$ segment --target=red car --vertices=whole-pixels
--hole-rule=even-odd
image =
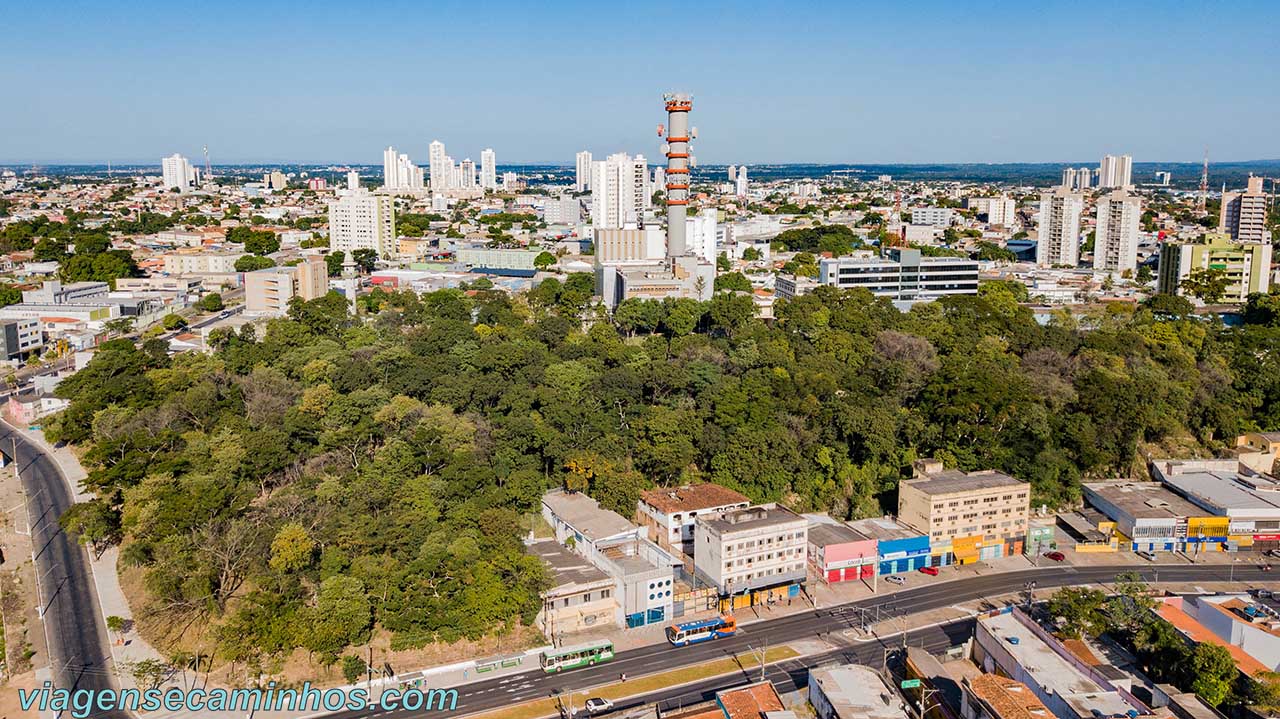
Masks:
[[[1043,556],[1053,561],[1057,562],[1061,562],[1065,560],[1065,556],[1062,552],[1056,551],[1051,551],[1043,554]]]
[[[929,566],[921,567],[918,571],[921,573],[931,576],[936,576],[939,574],[939,570],[935,567]]]

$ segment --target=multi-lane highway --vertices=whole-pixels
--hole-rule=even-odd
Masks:
[[[48,643],[47,658],[56,688],[100,690],[112,687],[109,644],[88,562],[87,550],[65,534],[59,526],[59,517],[73,503],[70,491],[53,459],[6,424],[0,424],[0,447],[6,455],[16,454],[27,505],[44,626],[43,631]],[[98,712],[93,717],[125,717],[124,713]],[[27,520],[18,512],[14,518],[20,525]]]
[[[585,695],[580,690],[616,681],[623,672],[630,678],[658,672],[807,638],[823,638],[850,645],[846,631],[861,626],[863,620],[911,614],[987,597],[995,597],[1023,590],[1027,582],[1035,581],[1037,591],[1067,585],[1111,583],[1118,574],[1135,570],[1149,581],[1189,583],[1234,581],[1245,587],[1275,578],[1255,565],[1191,564],[1137,565],[1081,567],[1059,565],[949,580],[915,578],[928,584],[829,608],[806,611],[781,618],[744,625],[735,637],[679,648],[658,644],[618,653],[614,661],[599,666],[570,671],[560,675],[546,675],[536,670],[458,686],[457,715],[478,712],[537,698],[577,691],[579,700]],[[878,641],[851,644],[851,648],[781,664],[774,674],[831,661],[850,652],[861,662],[878,664],[884,648]],[[963,621],[908,634],[911,645],[941,649],[967,639],[971,623]],[[678,691],[677,698],[664,691],[659,698],[675,701],[746,680],[742,675],[707,681]],[[327,719],[351,719],[370,715],[366,712],[342,712],[329,715]],[[416,712],[402,711],[379,714],[380,719],[406,719]],[[889,644],[901,645],[901,636]]]

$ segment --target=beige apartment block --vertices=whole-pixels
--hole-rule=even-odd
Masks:
[[[1021,552],[1028,528],[1030,487],[1028,483],[995,471],[964,472],[944,469],[941,462],[922,458],[915,463],[913,479],[902,481],[899,487],[899,520],[930,537],[931,553],[936,556],[935,564],[968,563]]]
[[[305,301],[321,297],[328,292],[328,275],[327,264],[322,257],[312,256],[295,266],[275,267],[246,273],[244,282],[245,290],[246,314],[280,316],[287,313],[290,300],[296,296]]]

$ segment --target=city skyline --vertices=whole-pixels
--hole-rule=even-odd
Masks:
[[[143,3],[126,15],[91,6],[60,14],[43,5],[10,10],[11,38],[0,57],[12,71],[11,94],[22,98],[0,122],[0,163],[148,162],[176,151],[190,157],[208,143],[216,163],[369,163],[389,144],[420,157],[433,137],[467,149],[470,157],[491,146],[511,164],[571,164],[575,152],[657,154],[652,101],[674,85],[698,98],[700,123],[717,131],[699,148],[702,164],[1048,162],[1118,153],[1155,161],[1196,161],[1207,146],[1216,161],[1280,158],[1280,147],[1268,131],[1280,117],[1280,101],[1249,83],[1225,80],[1274,65],[1278,52],[1265,33],[1280,12],[1273,4],[1243,2],[1224,7],[1050,3],[1029,14],[1011,4],[975,9],[928,2],[904,9],[813,2],[793,12],[781,4],[759,3],[742,13],[707,12],[689,19],[687,49],[677,67],[653,49],[668,31],[662,8],[613,9],[583,17],[576,2],[533,11],[503,2],[488,7],[381,5],[364,25],[352,25],[345,6],[321,2],[300,14],[281,4],[229,5],[226,15],[194,26]],[[800,116],[807,128],[799,138],[774,133],[773,106]],[[423,44],[424,30],[442,23],[453,29]],[[379,48],[377,63],[344,48]],[[43,40],[57,31],[60,53],[51,57]],[[561,117],[567,101],[578,121],[567,129]],[[578,94],[548,92],[552,86],[593,88]],[[576,42],[549,42],[570,28]],[[292,29],[282,42],[282,22]]]

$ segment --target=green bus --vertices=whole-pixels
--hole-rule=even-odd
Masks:
[[[541,665],[546,673],[555,673],[568,669],[572,669],[607,662],[614,658],[614,648],[610,641],[605,640],[590,643],[543,651],[540,656]]]

